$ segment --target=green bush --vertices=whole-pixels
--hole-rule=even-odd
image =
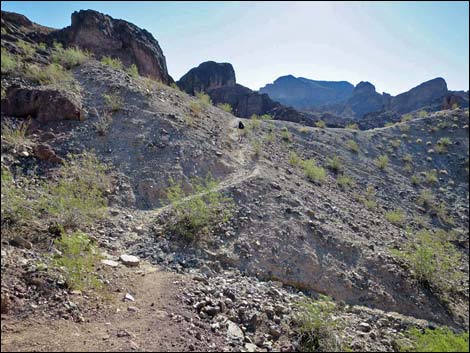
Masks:
[[[97,288],[101,287],[101,283],[95,275],[95,267],[101,257],[96,246],[91,241],[87,235],[79,231],[77,231],[69,235],[63,233],[60,239],[55,240],[55,244],[60,253],[54,260],[56,266],[63,270],[65,277],[67,286],[72,289],[81,290],[92,288]]]
[[[10,121],[4,121],[1,125],[1,139],[2,145],[11,147],[17,149],[22,146],[31,144],[31,139],[27,135],[27,131],[29,127],[29,122],[21,122],[17,125],[15,125]]]
[[[232,108],[230,104],[226,103],[220,103],[216,106],[219,108],[225,111],[225,112],[232,113]]]
[[[348,176],[343,174],[343,175],[338,176],[337,181],[338,184],[341,188],[346,189],[355,185],[355,183],[354,179]]]
[[[267,114],[264,114],[260,116],[260,119],[264,121],[268,121],[273,119],[271,115]]]
[[[170,185],[166,190],[167,198],[172,207],[174,222],[169,226],[171,232],[188,240],[198,240],[209,233],[217,224],[226,222],[232,217],[233,199],[226,197],[217,189],[218,184],[209,173],[204,179],[200,178],[193,178],[192,183],[194,194],[186,197],[180,185],[170,178]]]
[[[137,66],[135,64],[131,64],[126,70],[126,71],[131,77],[138,78],[139,76],[139,72]]]
[[[419,118],[423,118],[427,116],[428,115],[427,111],[423,110],[422,110],[418,112],[418,116]]]
[[[343,162],[341,158],[338,156],[336,155],[332,158],[327,158],[327,164],[328,168],[334,172],[334,173],[338,173],[342,171],[343,169]]]
[[[345,128],[348,129],[358,130],[359,128],[357,123],[350,123],[346,125]]]
[[[411,181],[412,185],[416,186],[420,184],[420,180],[419,176],[415,175],[412,175],[411,177]]]
[[[346,147],[347,145],[348,149],[355,153],[357,153],[359,151],[359,147],[357,143],[353,140],[351,139],[346,142]]]
[[[469,352],[469,333],[465,332],[457,334],[446,327],[441,328],[420,330],[416,328],[411,328],[405,332],[406,339],[402,339],[398,341],[398,350],[402,352]]]
[[[375,159],[375,163],[378,168],[382,170],[383,170],[387,167],[389,160],[387,155],[382,155]]]
[[[96,219],[101,218],[106,214],[106,210],[107,202],[104,196],[109,190],[111,186],[111,180],[108,174],[108,166],[100,163],[94,154],[88,153],[84,153],[81,155],[69,155],[69,161],[64,162],[64,165],[59,169],[60,176],[57,181],[47,181],[43,182],[40,188],[40,192],[41,196],[38,198],[39,208],[42,209],[49,219],[65,228],[75,228],[87,225],[93,223]]]
[[[115,112],[120,110],[121,109],[123,105],[123,101],[122,97],[117,94],[103,94],[103,99],[106,106],[111,112]]]
[[[77,48],[70,48],[64,49],[60,44],[55,44],[53,52],[51,56],[53,63],[59,64],[68,69],[78,66],[82,64],[89,59],[90,55],[89,53],[81,50]]]
[[[258,140],[254,140],[252,143],[252,145],[253,151],[256,157],[259,157],[261,154],[263,146],[261,142]]]
[[[21,61],[18,57],[10,53],[5,49],[2,46],[1,51],[1,74],[8,73],[15,71]]]
[[[25,74],[26,77],[42,84],[47,84],[68,83],[73,81],[73,76],[60,65],[55,63],[52,63],[47,66],[43,67],[38,66],[33,64],[27,66]]]
[[[412,120],[412,115],[410,114],[404,114],[406,115],[402,115],[400,120],[402,123],[405,122]]]
[[[320,167],[317,166],[314,160],[310,159],[311,160],[306,160],[301,162],[301,165],[303,169],[304,173],[307,177],[309,179],[312,181],[320,183],[324,182],[326,178],[326,172],[324,168]]]
[[[417,200],[418,205],[425,207],[427,209],[431,208],[434,206],[435,202],[435,198],[431,190],[427,189],[423,189],[425,190],[422,190],[418,199]]]
[[[302,159],[298,156],[296,152],[292,151],[289,156],[289,164],[293,165],[291,166],[296,166],[300,164],[302,161]]]
[[[320,120],[315,122],[315,126],[318,128],[324,128],[326,127],[326,123],[324,121]]]
[[[112,58],[109,56],[105,56],[101,58],[101,63],[112,67],[115,69],[119,70],[123,70],[124,67],[120,59],[116,58]]]
[[[36,51],[36,50],[32,44],[24,41],[23,40],[19,40],[16,44],[21,50],[22,51],[24,56],[28,58],[29,58],[33,57]]]
[[[201,105],[199,101],[191,101],[190,104],[189,108],[192,115],[199,115],[197,114],[201,113],[202,109]]]
[[[281,130],[281,139],[285,142],[289,142],[291,139],[291,134],[287,128],[285,127],[284,126]]]
[[[447,237],[425,230],[417,233],[413,239],[409,239],[404,245],[402,250],[393,250],[392,254],[396,257],[405,261],[409,267],[412,274],[419,282],[436,286],[441,289],[448,290],[459,286],[461,280],[466,276],[459,269],[461,265],[461,255],[450,242],[447,241]]]
[[[315,301],[311,300],[305,300],[297,303],[295,312],[292,320],[292,324],[297,341],[298,349],[305,352],[331,351],[336,352],[342,351],[344,348],[339,338],[339,334],[344,324],[336,315],[338,311],[337,307],[329,297],[321,295],[319,299]]]
[[[386,212],[385,216],[388,221],[393,224],[400,227],[403,227],[406,220],[406,215],[404,211],[400,209],[396,209],[396,210]]]
[[[196,92],[196,97],[198,98],[204,108],[205,107],[213,104],[212,103],[210,96],[208,94],[201,92]]]
[[[425,178],[427,183],[432,185],[437,183],[438,182],[437,171],[433,170],[430,171],[425,173]]]

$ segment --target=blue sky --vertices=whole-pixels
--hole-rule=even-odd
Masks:
[[[282,75],[290,74],[320,80],[345,80],[355,84],[363,80],[373,83],[379,92],[397,94],[413,87],[424,81],[440,76],[446,79],[449,88],[455,90],[469,90],[469,2],[219,2],[107,2],[67,1],[59,2],[1,1],[2,9],[22,13],[35,22],[55,28],[61,28],[70,25],[71,12],[82,9],[93,9],[133,23],[151,32],[158,41],[166,56],[168,69],[174,79],[178,79],[191,68],[207,60],[232,63],[239,83],[255,90]]]

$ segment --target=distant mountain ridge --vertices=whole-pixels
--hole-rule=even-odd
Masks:
[[[268,84],[260,89],[259,92],[268,94],[272,99],[289,106],[300,109],[318,106],[333,103],[339,103],[347,100],[352,94],[354,87],[352,84],[346,81],[321,81],[313,80],[301,77],[297,78],[291,75],[282,76],[275,80],[272,84]]]

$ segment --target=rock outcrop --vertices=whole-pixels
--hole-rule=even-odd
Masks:
[[[193,68],[178,81],[178,86],[187,93],[193,95],[197,92],[207,92],[213,89],[229,86],[230,87],[235,86],[236,82],[235,73],[232,65],[228,63],[217,63],[212,61],[208,61],[200,64],[197,68]]]
[[[40,123],[47,123],[55,121],[68,120],[83,120],[84,116],[80,100],[72,94],[67,93],[53,89],[41,88],[13,88],[8,91],[6,98],[2,100],[1,107],[2,114],[9,116],[26,118],[30,117],[37,120]]]
[[[344,81],[335,82],[333,81],[319,81],[307,79],[301,77],[297,78],[291,75],[278,77],[272,84],[268,84],[260,89],[260,93],[264,93],[268,94],[270,98],[285,105],[300,109],[316,107],[326,104],[331,104],[343,102],[350,98],[353,92],[354,86],[348,82]]]
[[[406,92],[400,94],[392,98],[390,109],[399,113],[404,113],[412,111],[431,104],[436,101],[440,101],[448,94],[447,85],[444,79],[439,77],[423,83]]]
[[[375,86],[368,82],[362,81],[355,87],[351,98],[346,102],[342,115],[349,116],[347,115],[352,115],[352,117],[361,118],[367,114],[373,112],[381,111],[387,108],[390,103],[391,96],[385,93],[382,95],[376,92]]]
[[[58,31],[51,33],[50,40],[56,40],[60,42],[65,46],[74,46],[93,52],[98,59],[104,56],[109,56],[120,59],[125,66],[136,65],[140,75],[159,80],[167,84],[173,82],[167,70],[166,60],[158,43],[152,35],[144,29],[141,29],[133,24],[123,20],[113,18],[107,15],[91,10],[81,10],[72,14],[72,22],[70,26]]]

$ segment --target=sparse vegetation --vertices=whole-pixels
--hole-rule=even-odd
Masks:
[[[3,74],[12,72],[16,70],[20,61],[16,56],[10,53],[5,49],[2,46],[1,51],[1,73]]]
[[[324,121],[320,120],[315,122],[315,126],[318,128],[324,128],[326,127],[326,123]]]
[[[19,40],[16,44],[21,50],[22,51],[24,56],[28,58],[29,58],[33,57],[36,51],[36,50],[33,45],[33,44],[30,43],[22,40]]]
[[[60,65],[55,63],[53,63],[44,67],[40,67],[34,64],[28,65],[26,69],[25,76],[30,79],[38,82],[42,84],[48,84],[69,83],[73,81],[73,76]]]
[[[98,117],[98,121],[93,124],[98,134],[102,136],[106,135],[107,132],[112,121],[112,115],[106,110],[105,110],[99,116],[97,112]]]
[[[401,339],[396,342],[397,344],[398,351],[403,352],[469,352],[469,332],[455,333],[446,327],[441,327],[441,328],[421,330],[417,328],[411,328],[405,332],[406,339]]]
[[[393,224],[400,227],[403,227],[406,220],[406,215],[404,211],[400,209],[394,209],[396,210],[389,211],[385,213],[385,216],[388,221]]]
[[[432,185],[437,183],[438,182],[437,171],[435,170],[430,170],[432,171],[425,172],[425,179],[428,184]]]
[[[376,165],[379,169],[384,170],[388,165],[389,159],[387,155],[380,155],[379,157],[374,160],[374,161]]]
[[[335,173],[338,173],[342,171],[343,167],[343,160],[338,156],[336,155],[332,158],[327,158],[327,165],[329,169]]]
[[[201,92],[196,92],[196,96],[200,102],[202,106],[202,107],[206,107],[213,104],[212,103],[210,96],[208,94]]]
[[[338,184],[341,188],[346,189],[355,185],[355,183],[354,179],[344,174],[338,176],[337,181]]]
[[[291,139],[291,134],[287,128],[285,127],[284,126],[281,130],[281,139],[285,142],[289,142]]]
[[[192,115],[197,115],[201,113],[202,109],[200,102],[196,101],[191,101],[189,108]]]
[[[461,255],[450,242],[447,241],[447,237],[425,230],[419,232],[405,243],[402,250],[396,250],[392,251],[393,255],[407,263],[412,274],[419,282],[433,286],[444,290],[448,290],[459,284],[460,280],[464,278],[464,274],[459,269],[461,261]]]
[[[53,52],[51,56],[53,62],[61,65],[67,69],[70,69],[76,66],[83,64],[90,56],[90,54],[77,48],[71,48],[63,49],[62,45],[55,43]]]
[[[131,64],[126,70],[126,71],[130,76],[134,78],[138,78],[139,76],[139,72],[137,66],[135,64]]]
[[[290,153],[289,158],[289,163],[294,166],[298,166],[301,163],[302,159],[298,156],[296,152],[294,152],[294,151]]]
[[[351,151],[355,153],[356,153],[360,150],[359,149],[358,143],[351,139],[346,142],[346,144],[347,148]]]
[[[103,64],[111,67],[118,70],[123,70],[124,67],[120,59],[116,58],[113,58],[109,56],[104,56],[103,58],[102,56],[101,63]]]
[[[324,296],[320,296],[318,300],[305,300],[298,303],[296,312],[293,318],[293,325],[297,338],[297,344],[301,351],[308,352],[327,351],[340,351],[344,348],[339,340],[339,330],[341,330],[342,322],[336,316],[338,309],[335,303],[328,297]]]
[[[350,123],[346,125],[345,128],[348,129],[359,130],[359,127],[357,123]]]
[[[186,198],[181,185],[170,179],[170,185],[166,190],[167,198],[172,206],[174,221],[170,226],[170,229],[175,235],[180,236],[188,240],[200,240],[203,236],[208,234],[217,224],[226,222],[231,218],[232,214],[233,200],[225,196],[217,189],[218,184],[209,173],[204,179],[200,178],[193,178],[191,184],[194,191],[194,194]]]
[[[403,122],[401,123],[406,122],[412,120],[412,115],[410,114],[405,114],[401,116],[400,122]]]
[[[2,145],[8,146],[17,149],[22,146],[29,145],[31,142],[30,138],[27,135],[27,131],[29,126],[29,122],[22,121],[15,125],[12,121],[4,121],[1,125],[1,139]]]
[[[69,235],[63,233],[60,239],[55,240],[55,244],[61,255],[56,256],[55,261],[55,265],[61,269],[65,275],[66,283],[69,288],[79,290],[101,287],[102,283],[98,279],[95,274],[95,266],[101,258],[98,252],[98,248],[93,243],[86,234],[77,231]]]
[[[309,159],[301,162],[301,165],[303,169],[304,173],[307,177],[309,179],[312,181],[320,183],[324,182],[326,179],[326,172],[324,168],[317,166],[314,160],[313,159]]]
[[[105,106],[112,112],[120,111],[123,105],[123,101],[122,97],[117,94],[103,94],[103,98]]]
[[[232,108],[230,104],[226,103],[220,103],[216,106],[219,108],[223,110],[228,113],[232,113]]]

